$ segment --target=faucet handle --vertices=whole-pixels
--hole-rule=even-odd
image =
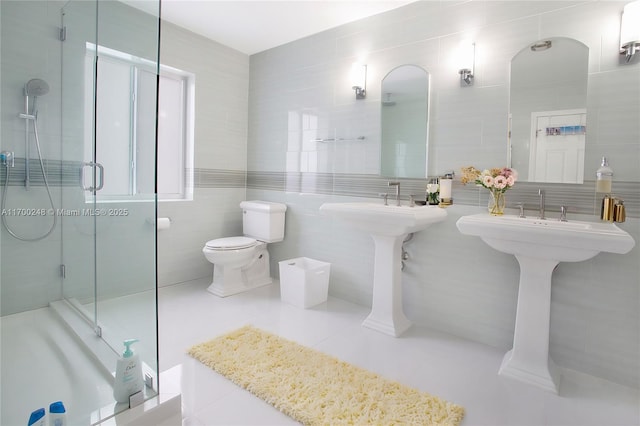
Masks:
[[[567,216],[566,218],[568,208],[567,207],[567,206],[562,205],[560,208],[560,219],[558,219],[562,222],[567,222]]]
[[[514,205],[519,208],[519,216],[520,218],[524,218],[526,217],[524,213],[524,204],[523,202],[519,202]]]
[[[385,206],[388,205],[388,193],[379,193],[378,196],[384,200],[384,204]]]

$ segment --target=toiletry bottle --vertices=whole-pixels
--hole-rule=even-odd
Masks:
[[[64,405],[60,400],[51,404],[49,408],[49,426],[67,426],[66,411]]]
[[[121,358],[117,360],[116,373],[113,393],[116,401],[120,403],[129,402],[129,397],[134,394],[143,390],[144,384],[142,374],[142,368],[139,357],[136,353],[134,353],[130,346],[139,340],[135,339],[129,339],[124,341],[125,349]]]
[[[611,193],[612,188],[612,184],[613,170],[609,166],[607,158],[603,156],[601,166],[596,173],[596,193],[604,193],[606,194]]]
[[[626,218],[626,212],[624,204],[624,200],[618,199],[614,206],[614,222],[618,222],[620,223],[625,222]]]
[[[453,204],[452,193],[452,188],[453,176],[454,176],[453,172],[447,172],[444,176],[440,178],[439,193],[440,206],[443,207]]]
[[[600,218],[604,221],[613,222],[614,220],[615,206],[615,199],[608,194],[603,197],[601,208],[601,214]]]
[[[40,408],[32,412],[29,419],[28,424],[28,426],[46,426],[46,420],[45,415],[46,413],[44,408]]]

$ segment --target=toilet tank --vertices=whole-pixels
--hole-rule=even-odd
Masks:
[[[268,243],[282,241],[284,238],[285,217],[286,205],[281,203],[268,202],[264,201],[244,201],[239,204],[243,211],[243,235]]]

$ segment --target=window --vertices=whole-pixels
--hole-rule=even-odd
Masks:
[[[154,191],[155,168],[156,84],[156,68],[153,62],[107,48],[98,47],[96,98],[96,161],[104,167],[104,186],[97,194],[98,201],[125,201],[148,198]],[[157,175],[158,200],[179,200],[192,199],[194,104],[195,75],[161,64],[160,70],[158,108]],[[92,77],[95,45],[87,43],[85,101],[85,114],[92,114],[91,96],[93,92]],[[93,154],[92,139],[89,134],[85,139],[85,161],[90,161]]]

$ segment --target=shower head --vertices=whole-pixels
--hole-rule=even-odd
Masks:
[[[43,96],[49,92],[49,86],[47,82],[41,79],[30,79],[26,84],[24,90],[26,96]]]

